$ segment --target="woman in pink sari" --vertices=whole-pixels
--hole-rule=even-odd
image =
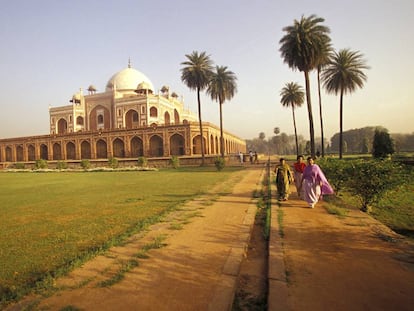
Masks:
[[[314,208],[315,205],[321,197],[325,194],[333,194],[334,192],[332,188],[326,178],[324,174],[318,165],[314,163],[313,157],[308,157],[307,160],[308,164],[305,168],[303,173],[301,186],[304,192],[304,199],[308,204],[310,208]]]

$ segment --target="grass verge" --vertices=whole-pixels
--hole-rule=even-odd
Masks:
[[[218,173],[213,167],[193,170],[166,170],[147,172],[87,172],[71,173],[67,172],[55,173],[0,173],[0,197],[2,197],[0,227],[0,261],[2,265],[0,272],[0,308],[12,300],[16,300],[32,290],[40,290],[52,286],[54,278],[64,274],[112,246],[123,244],[126,238],[160,220],[163,215],[177,208],[190,199],[208,192],[213,185],[227,181],[236,170],[224,170]],[[133,266],[134,262],[127,262],[124,270]]]

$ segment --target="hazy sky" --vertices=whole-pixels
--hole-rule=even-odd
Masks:
[[[181,81],[181,64],[192,51],[206,51],[217,65],[225,65],[236,74],[238,81],[238,93],[231,101],[224,103],[224,128],[241,137],[251,139],[263,131],[267,137],[273,136],[273,127],[279,127],[283,133],[293,134],[292,111],[280,105],[280,91],[287,82],[293,81],[304,85],[303,73],[291,70],[280,58],[279,41],[283,35],[282,28],[293,24],[294,19],[314,14],[325,19],[325,25],[330,28],[334,49],[348,48],[362,52],[371,69],[367,71],[368,81],[363,88],[344,98],[344,130],[379,125],[386,127],[391,133],[414,133],[413,117],[414,55],[414,0],[351,0],[345,1],[211,0],[207,1],[187,0],[74,0],[70,1],[42,0],[1,0],[0,21],[0,138],[6,138],[50,133],[48,107],[67,105],[71,96],[81,88],[86,89],[91,83],[103,92],[107,82],[113,74],[127,67],[129,57],[133,67],[148,76],[157,90],[168,84],[172,91],[184,96],[185,106],[197,113],[196,93],[188,89]],[[335,95],[323,95],[325,137],[329,139],[339,130],[339,98]],[[219,124],[217,103],[205,96],[201,99],[203,121]],[[309,139],[309,128],[306,104],[297,111],[298,133]],[[311,74],[315,135],[320,136],[320,126],[315,74]]]

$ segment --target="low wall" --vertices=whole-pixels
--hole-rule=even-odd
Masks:
[[[159,168],[164,168],[171,167],[170,161],[172,157],[158,157],[154,158],[147,158],[148,167]],[[29,161],[27,162],[18,162],[18,164],[13,162],[4,162],[0,163],[0,169],[12,169],[24,166],[25,169],[34,169],[36,162],[34,161]],[[201,156],[178,156],[180,166],[200,166],[202,161]],[[68,168],[77,169],[81,167],[81,160],[63,160],[59,161],[55,160],[46,161],[49,169],[55,169],[60,161],[66,163]],[[137,166],[138,163],[137,158],[117,158],[119,167],[126,167]],[[97,167],[109,167],[108,159],[92,159],[88,160],[92,168]],[[225,155],[226,164],[231,166],[240,165],[239,155]],[[217,156],[205,155],[205,164],[210,165],[214,165],[214,162]]]

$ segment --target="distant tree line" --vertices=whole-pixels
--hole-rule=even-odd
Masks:
[[[289,135],[283,132],[279,134],[279,133],[266,139],[265,134],[261,132],[258,138],[248,139],[246,141],[247,149],[253,151],[264,154],[270,154],[287,155],[299,153],[300,154],[311,154],[310,141],[305,139],[302,135],[297,135],[297,148],[296,145],[296,139],[295,135]],[[321,150],[320,144],[317,144],[317,151]],[[328,145],[326,141],[325,145]]]
[[[381,132],[388,133],[388,130],[380,126],[376,127],[366,127],[358,129],[354,129],[343,132],[343,147],[344,153],[372,153],[374,138],[376,129]],[[393,145],[395,152],[410,152],[414,151],[414,133],[410,134],[389,134],[393,142]],[[339,133],[336,133],[331,139],[331,144],[329,148],[329,152],[334,153],[339,152]]]
[[[349,130],[343,132],[343,152],[350,154],[373,154],[374,143],[374,139],[376,131],[391,138],[393,152],[389,152],[390,154],[404,152],[414,152],[414,133],[410,134],[389,134],[386,128],[379,126],[371,126],[367,127]],[[275,135],[266,139],[265,135],[262,131],[257,138],[250,139],[246,140],[248,150],[250,150],[265,154],[271,154],[288,155],[297,153],[296,148],[295,135],[289,135],[282,132],[274,131]],[[328,153],[339,153],[339,132],[332,136],[330,143],[325,141],[324,149]],[[298,135],[298,154],[311,154],[310,141],[304,139],[303,135]],[[321,144],[316,144],[316,155],[322,148]]]

